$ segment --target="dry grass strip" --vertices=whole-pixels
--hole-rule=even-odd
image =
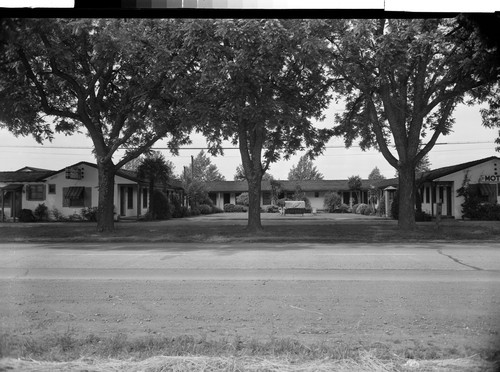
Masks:
[[[362,353],[358,361],[350,360],[332,360],[296,361],[285,359],[272,358],[242,357],[166,356],[159,356],[140,361],[128,360],[101,359],[83,358],[69,362],[46,362],[30,360],[8,359],[0,360],[0,371],[53,372],[73,371],[102,372],[239,372],[411,372],[449,372],[496,371],[496,365],[476,358],[471,358],[425,361],[409,361],[405,362],[385,361],[378,360],[369,353]]]

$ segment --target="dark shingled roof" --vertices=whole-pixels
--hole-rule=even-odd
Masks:
[[[431,181],[438,178],[472,167],[483,163],[492,160],[496,160],[500,161],[500,158],[495,156],[491,156],[489,157],[469,162],[459,164],[451,166],[439,168],[437,169],[422,173],[418,179],[419,182]]]
[[[82,161],[56,171],[50,170],[44,170],[39,168],[29,167],[24,167],[16,171],[0,172],[0,183],[6,183],[31,182],[41,182],[49,177],[65,171],[69,167],[74,167],[83,164],[97,169],[97,165],[86,161]],[[131,181],[144,183],[148,180],[142,180],[137,177],[137,172],[133,171],[119,169],[115,175],[131,180]],[[176,189],[182,189],[182,183],[178,180],[174,179],[169,182],[169,186]]]
[[[30,182],[36,182],[41,181],[54,172],[52,171],[9,171],[7,172],[0,172],[0,182],[5,183]]]
[[[348,184],[348,180],[311,180],[299,181],[277,180],[284,191],[294,191],[298,185],[304,191],[332,191],[349,190]],[[209,192],[248,192],[248,184],[246,180],[244,181],[218,181],[206,182],[205,185]],[[261,185],[262,191],[271,191],[271,185],[270,181],[262,181]],[[362,180],[362,189],[365,190],[370,188],[370,182],[367,180]]]

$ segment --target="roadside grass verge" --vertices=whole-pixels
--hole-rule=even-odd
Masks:
[[[500,360],[495,350],[476,350],[445,348],[420,344],[409,347],[401,347],[393,344],[377,342],[371,345],[350,344],[338,341],[305,344],[293,339],[270,339],[266,341],[246,340],[237,337],[230,339],[210,340],[202,336],[184,336],[170,337],[157,335],[129,338],[126,334],[118,333],[104,337],[91,334],[80,338],[76,330],[69,328],[63,333],[43,335],[38,338],[4,334],[0,334],[0,368],[3,360],[35,360],[41,362],[64,362],[115,361],[141,362],[159,357],[167,358],[159,362],[178,364],[202,363],[195,369],[169,367],[141,369],[151,371],[190,371],[194,370],[207,371],[291,371],[293,366],[302,366],[301,371],[403,371],[405,366],[411,367],[412,361],[419,361],[417,365],[426,365],[421,361],[447,362],[469,366],[462,371],[480,371],[493,369]],[[479,365],[488,369],[470,369]],[[327,366],[346,369],[328,369]],[[421,369],[426,371],[434,371],[434,369]],[[278,368],[285,365],[289,367],[282,369]],[[206,364],[206,369],[198,367]],[[420,369],[411,368],[412,372]]]
[[[183,242],[230,243],[246,242],[251,243],[255,242],[332,243],[385,243],[439,241],[477,241],[496,240],[500,235],[500,224],[487,222],[479,223],[472,221],[444,221],[438,230],[433,222],[417,223],[417,230],[407,233],[398,230],[396,221],[379,220],[371,221],[302,221],[298,220],[284,221],[263,221],[264,231],[258,234],[248,232],[245,228],[246,221],[221,220],[216,222],[194,221],[183,223],[174,220],[149,222],[121,222],[115,224],[115,231],[111,233],[97,233],[95,223],[8,223],[0,224],[0,233],[3,242],[87,242]]]
[[[273,339],[264,342],[253,340],[244,341],[239,338],[216,340],[190,336],[169,337],[153,336],[131,339],[124,334],[118,333],[104,338],[91,334],[83,338],[78,338],[77,332],[69,328],[64,334],[52,334],[39,339],[1,334],[0,339],[0,370],[39,371],[70,371],[74,370],[111,371],[147,371],[152,372],[175,371],[181,372],[186,371],[290,371],[389,372],[406,371],[495,371],[498,366],[491,358],[493,354],[474,354],[464,351],[459,356],[456,351],[444,350],[393,350],[387,345],[379,343],[365,347],[338,342],[333,344],[319,343],[306,345],[292,339]]]

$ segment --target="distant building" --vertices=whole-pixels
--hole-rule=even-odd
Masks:
[[[319,180],[297,181],[288,181],[276,180],[280,190],[278,195],[275,196],[279,199],[284,198],[291,199],[296,191],[299,190],[310,200],[311,208],[323,209],[325,194],[332,191],[338,192],[342,199],[342,202],[349,205],[360,203],[368,203],[368,193],[371,186],[369,180],[362,180],[362,186],[360,190],[355,191],[348,188],[348,180]],[[248,192],[248,184],[246,180],[244,181],[219,181],[207,182],[205,185],[208,191],[213,204],[220,208],[229,203],[236,204],[236,199],[241,193]],[[273,187],[271,181],[265,181],[261,182],[261,207],[273,205]]]

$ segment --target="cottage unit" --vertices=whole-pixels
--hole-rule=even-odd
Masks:
[[[80,213],[81,209],[87,207],[98,207],[98,171],[96,165],[88,162],[80,162],[58,171],[27,167],[14,172],[0,172],[1,220],[18,217],[21,209],[35,210],[39,204],[45,204],[51,212],[56,210],[63,215],[68,216]],[[114,201],[116,214],[124,217],[141,216],[147,211],[149,202],[148,187],[146,180],[138,179],[135,172],[120,170],[115,177]],[[177,194],[184,200],[183,190],[180,185],[173,182],[165,189],[167,196]]]
[[[442,211],[443,216],[458,218],[462,218],[462,209],[463,197],[457,195],[457,191],[463,186],[465,179],[468,179],[469,184],[484,202],[496,203],[500,203],[500,158],[493,156],[487,158],[433,170],[422,174],[417,180],[420,187],[420,193],[422,201],[422,210],[430,215],[435,216],[437,212],[437,207],[440,202]]]
[[[349,189],[347,180],[284,181],[279,180],[274,182],[266,181],[262,181],[261,186],[261,206],[265,206],[272,205],[273,188],[276,193],[278,198],[291,198],[298,189],[310,200],[311,208],[320,209],[324,208],[323,204],[325,196],[328,192],[335,191],[339,192],[342,198],[342,202],[349,205],[360,203],[368,203],[368,197],[371,186],[369,180],[362,180],[362,187],[358,190],[354,191]],[[236,199],[241,193],[248,192],[248,185],[247,181],[213,181],[205,184],[213,204],[220,208],[229,203],[236,204]]]

